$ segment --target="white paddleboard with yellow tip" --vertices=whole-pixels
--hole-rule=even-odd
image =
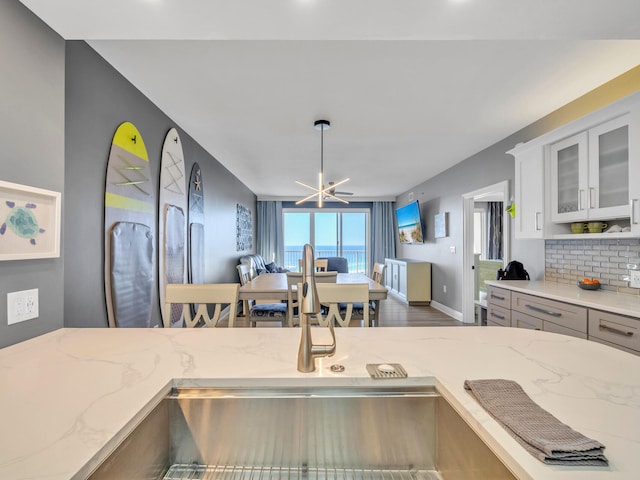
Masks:
[[[105,292],[109,326],[114,327],[150,327],[155,288],[155,225],[156,211],[155,190],[152,184],[148,155],[142,137],[136,127],[130,122],[124,122],[117,129],[114,135],[107,166],[105,194]]]
[[[183,284],[187,282],[187,202],[186,180],[182,144],[176,128],[171,128],[167,134],[163,145],[160,172],[158,224],[159,232],[159,296],[164,327],[182,327],[183,323],[182,310],[182,305],[173,305],[170,314],[170,318],[165,318],[166,314],[164,307],[165,289],[166,285],[170,283]]]

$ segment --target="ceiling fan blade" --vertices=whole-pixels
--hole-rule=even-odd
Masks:
[[[339,197],[338,197],[331,193],[327,191],[325,194],[324,198],[329,201],[333,200],[338,201],[345,204],[349,204],[349,202]]]
[[[337,183],[333,182],[329,182],[326,190],[331,194],[334,195],[353,195],[353,193],[351,192],[336,191],[335,188],[338,185],[344,183],[350,179],[345,179],[340,182]]]

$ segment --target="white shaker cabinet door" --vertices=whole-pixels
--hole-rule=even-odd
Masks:
[[[550,145],[550,160],[549,164],[551,183],[550,193],[551,197],[551,218],[553,222],[572,222],[587,219],[588,169],[588,137],[587,132],[583,132]]]
[[[535,146],[527,150],[515,154],[515,202],[516,206],[515,223],[515,237],[519,239],[539,239],[544,238],[544,160],[543,147]]]
[[[589,173],[587,197],[588,219],[605,220],[630,216],[630,202],[629,189],[632,177],[629,173],[630,162],[629,149],[629,115],[624,115],[589,130]],[[636,162],[640,160],[636,158]]]
[[[640,235],[640,105],[635,105],[630,114],[629,133],[629,188],[630,210],[630,225],[632,234],[636,235]]]

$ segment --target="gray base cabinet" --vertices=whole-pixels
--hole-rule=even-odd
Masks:
[[[543,331],[543,320],[537,318],[517,311],[512,311],[511,324],[512,327],[530,329]]]
[[[587,308],[518,292],[512,292],[511,301],[511,309],[520,313],[519,317],[524,324],[538,326],[540,330],[569,335],[585,339],[587,338]]]
[[[589,327],[589,339],[612,346],[640,356],[640,320],[633,318],[593,309],[589,309],[588,319]]]
[[[526,328],[568,335],[580,338],[587,339],[587,309],[583,307],[492,286],[489,286],[487,301],[487,325],[495,325],[519,328]]]
[[[595,309],[501,288],[490,285],[488,289],[487,304],[487,325],[534,329],[572,336],[607,345],[640,356],[640,319],[611,313]]]
[[[487,295],[487,326],[496,326],[511,327],[511,291],[491,286],[488,286]]]

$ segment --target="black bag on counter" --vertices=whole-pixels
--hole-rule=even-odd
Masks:
[[[512,261],[507,264],[504,270],[500,268],[497,272],[497,280],[530,280],[530,277],[528,273],[525,269],[522,263],[517,261]]]

